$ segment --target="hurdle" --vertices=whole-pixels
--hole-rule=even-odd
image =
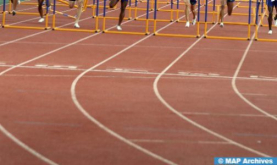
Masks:
[[[149,12],[150,0],[146,0],[148,1],[146,9],[146,13],[145,16],[146,14],[145,23],[145,31],[143,32],[139,32],[123,31],[115,31],[106,29],[106,20],[109,19],[114,19],[114,17],[106,17],[106,8],[103,8],[103,18],[102,16],[103,22],[103,33],[118,34],[124,34],[141,35],[146,35],[150,34],[149,29]],[[104,7],[106,4],[106,0],[104,0]],[[130,17],[127,19],[130,19],[131,21]],[[118,18],[119,17],[115,18],[118,19]],[[129,5],[131,5],[130,3]],[[132,20],[134,20],[133,18]]]
[[[257,17],[256,15],[256,20],[255,25],[256,23],[255,28],[255,41],[271,42],[277,42],[277,39],[261,38],[258,37],[259,24],[258,19],[258,10],[256,11]],[[263,15],[260,21],[261,25],[263,21],[263,19],[264,15],[265,17],[266,12],[266,10],[264,14],[263,12]],[[260,2],[257,2],[257,8],[259,8]],[[268,27],[268,25],[262,25],[264,26],[260,26],[263,27]],[[272,28],[276,28],[273,24],[272,27]]]
[[[251,16],[252,10],[252,0],[249,0],[249,4],[248,17],[248,23],[232,22],[224,22],[224,24],[235,25],[239,25],[237,26],[243,25],[247,25],[248,29],[247,27],[247,37],[237,37],[221,36],[208,36],[207,33],[208,33],[207,30],[207,6],[205,9],[205,21],[204,34],[204,38],[215,39],[219,39],[236,40],[250,40],[251,34],[251,27],[253,24],[252,25],[251,20],[252,14]],[[206,7],[207,5],[207,0],[206,1]],[[237,5],[234,7],[235,8]]]
[[[34,26],[17,26],[6,24],[6,14],[10,12],[6,11],[6,0],[4,0],[3,3],[3,10],[2,23],[2,27],[5,28],[23,29],[42,30],[46,30],[50,29],[49,22],[49,13],[48,8],[46,8],[45,21],[44,27]],[[35,15],[39,16],[39,13],[33,13],[31,14],[31,13],[26,15],[28,15]],[[21,12],[17,12],[18,15],[25,15],[27,14]],[[46,1],[49,3],[49,0]]]
[[[200,4],[200,0],[198,0],[198,6],[197,11],[198,9],[197,15],[196,32],[196,34],[195,35],[183,34],[175,34],[163,33],[157,32],[157,14],[156,10],[155,10],[154,15],[154,35],[157,36],[171,37],[175,37],[192,38],[199,38],[200,36],[200,9],[201,5]],[[157,4],[156,2],[155,8],[156,9],[157,8]],[[187,21],[183,21],[181,22],[186,22]],[[177,10],[178,8],[178,7],[177,5]],[[178,20],[174,21],[177,22],[177,21]],[[156,1],[158,0],[154,0]],[[176,3],[178,4],[178,2]],[[182,21],[178,21],[180,22]]]
[[[98,19],[99,11],[98,13],[99,9],[99,0],[97,0],[96,14],[95,19],[95,29],[82,29],[70,28],[66,28],[56,27],[56,16],[57,12],[59,15],[59,13],[56,9],[57,6],[56,5],[57,0],[54,0],[53,5],[53,9],[52,26],[52,30],[59,31],[77,32],[84,32],[95,33],[100,31],[98,22],[99,22]],[[74,18],[76,17],[71,17],[73,16],[69,17],[70,18],[76,19]],[[82,8],[82,12],[86,10],[85,9],[83,10]],[[84,4],[86,3],[84,0]],[[65,16],[67,16],[66,14]]]

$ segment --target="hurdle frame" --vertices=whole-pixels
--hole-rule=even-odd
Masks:
[[[205,17],[205,21],[204,34],[204,38],[211,39],[218,39],[235,40],[244,40],[242,41],[248,40],[249,42],[251,35],[251,26],[254,24],[251,24],[251,17],[252,15],[251,16],[252,9],[251,11],[252,7],[252,0],[249,0],[249,5],[248,16],[248,20],[247,27],[248,25],[247,37],[237,37],[221,36],[208,36],[207,33],[207,0],[206,0]],[[229,22],[224,22],[224,24],[239,25],[237,26],[243,25],[247,25],[243,23],[241,24],[242,23]],[[237,4],[233,9],[237,7],[238,4]]]
[[[2,28],[6,28],[21,29],[38,30],[46,30],[50,29],[49,22],[49,13],[48,8],[46,8],[45,21],[44,27],[34,26],[21,26],[7,25],[6,22],[6,14],[10,12],[8,11],[6,11],[6,0],[3,0],[3,9],[2,24]],[[38,15],[39,17],[39,13],[35,14],[36,13],[31,13],[28,15]],[[16,14],[21,15],[25,15],[27,14],[22,14],[22,13],[18,12]],[[49,4],[49,0],[45,0],[48,2]],[[9,6],[11,3],[11,1],[8,2],[10,3]]]
[[[53,8],[52,25],[52,30],[55,31],[60,31],[77,32],[81,32],[96,33],[100,32],[99,25],[98,17],[99,13],[99,0],[97,0],[96,15],[95,17],[92,17],[92,20],[95,20],[95,29],[82,29],[66,28],[56,27],[56,1],[58,0],[54,0],[53,3]],[[94,18],[96,19],[93,19]]]
[[[149,29],[149,12],[150,0],[146,0],[148,1],[146,9],[145,28],[145,32],[138,32],[122,31],[118,31],[110,30],[106,29],[106,19],[114,19],[114,17],[106,17],[106,8],[103,8],[103,18],[102,16],[103,21],[102,28],[103,28],[102,32],[104,33],[117,34],[123,34],[140,35],[148,35],[150,34]],[[131,20],[135,21],[136,20],[129,17],[128,19]],[[104,7],[106,4],[106,0],[104,0]],[[128,5],[131,6],[131,4]],[[128,11],[131,12],[131,10]],[[117,18],[118,20],[118,17]]]

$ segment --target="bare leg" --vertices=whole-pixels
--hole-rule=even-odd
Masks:
[[[75,4],[75,1],[69,1],[69,8],[73,8]]]
[[[120,12],[118,25],[120,26],[125,16],[125,10],[127,6],[128,2],[129,1],[121,1],[121,12]]]
[[[12,12],[13,16],[17,13],[15,12],[17,7],[18,1],[16,0],[11,0],[11,1],[13,5],[13,11]]]
[[[80,18],[82,13],[83,3],[85,1],[81,0],[78,0],[78,5],[77,12],[77,16],[75,22],[76,23],[78,24]]]
[[[218,22],[223,22],[224,12],[226,0],[221,0],[221,4],[219,17]]]
[[[109,4],[110,8],[114,8],[119,1],[120,0],[111,0]]]
[[[42,5],[43,7],[43,1],[45,0],[38,0],[38,11],[39,13],[41,18],[43,18],[43,10]],[[15,0],[15,1],[16,1],[17,0]]]
[[[228,10],[228,15],[231,16],[233,9],[233,2],[227,2]]]
[[[189,20],[189,13],[190,5],[190,1],[188,0],[184,0],[185,7],[184,12],[185,10],[185,16],[187,23]]]
[[[193,17],[194,20],[196,18],[195,5],[191,5],[191,10]]]
[[[268,24],[269,30],[272,30],[272,23],[273,11],[273,7],[272,6],[268,6],[268,14],[269,12],[268,20]]]

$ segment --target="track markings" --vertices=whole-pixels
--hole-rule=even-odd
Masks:
[[[198,112],[181,112],[182,114],[187,115],[202,116],[220,116],[235,117],[261,117],[268,118],[268,116],[260,114],[229,114],[223,113],[225,114],[219,113],[214,113]],[[277,113],[276,115],[273,115],[277,117]]]
[[[195,141],[179,140],[167,140],[151,139],[129,139],[133,142],[142,143],[177,143],[194,144],[208,144],[225,145],[230,145],[232,144],[227,142],[221,141]]]
[[[55,65],[41,64],[36,64],[35,67],[42,68],[52,68],[56,69],[54,68],[59,69],[73,70],[77,70],[78,67],[77,66],[69,65],[70,66],[64,65]]]

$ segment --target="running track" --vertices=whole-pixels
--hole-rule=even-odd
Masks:
[[[0,29],[1,34],[0,47],[0,71],[1,103],[0,120],[2,133],[0,135],[0,160],[1,164],[104,164],[129,164],[176,164],[195,165],[212,164],[214,157],[229,156],[245,157],[276,156],[277,130],[276,124],[277,90],[276,86],[277,76],[275,43],[221,40],[172,38],[147,36],[78,33],[6,29]],[[220,28],[216,26],[209,26],[210,34],[214,34],[232,29],[240,36],[241,28],[236,26]],[[163,29],[167,31],[181,30],[180,24],[174,24]],[[17,144],[7,136],[8,132],[18,139]],[[126,29],[136,25],[131,23],[126,23]],[[88,26],[89,22],[85,21],[82,26]],[[159,28],[169,24],[161,24]],[[26,151],[26,146],[32,148]],[[23,149],[20,142],[25,144]],[[83,14],[82,18],[89,17]]]

